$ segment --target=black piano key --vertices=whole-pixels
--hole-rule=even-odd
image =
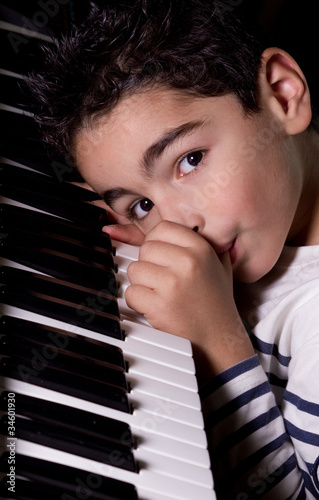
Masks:
[[[45,173],[51,176],[56,177],[59,182],[65,181],[82,182],[84,181],[74,166],[66,163],[64,159],[53,155],[46,144],[41,140],[38,129],[34,120],[30,117],[19,113],[15,113],[0,109],[0,127],[1,157],[10,159],[39,172]]]
[[[19,454],[16,454],[16,469],[19,475],[29,480],[25,482],[16,477],[17,485],[15,498],[20,499],[36,500],[66,498],[68,493],[74,495],[69,499],[78,498],[79,490],[85,498],[92,500],[139,500],[134,485],[115,479],[109,478],[72,467],[51,462]],[[10,472],[9,458],[9,454],[5,453],[1,456],[0,463],[0,469],[5,473]],[[3,484],[1,492],[5,495],[9,484]],[[27,483],[27,487],[20,483]],[[18,496],[26,494],[30,496]],[[49,497],[51,491],[53,496]]]
[[[10,482],[8,478],[4,478],[0,483],[0,498],[19,500],[60,500],[76,500],[79,498],[78,493],[84,491],[84,496],[89,492],[89,497],[85,496],[85,498],[89,498],[91,500],[137,500],[137,497],[133,489],[134,487],[132,484],[132,492],[125,491],[124,495],[118,496],[115,486],[114,494],[110,493],[107,488],[103,493],[96,492],[90,488],[87,488],[83,490],[77,486],[71,489],[67,489],[64,485],[60,487],[54,485],[49,487],[45,484],[39,483],[31,481],[27,481],[19,478],[15,479],[15,492],[10,491]],[[55,483],[59,483],[57,479]]]
[[[48,154],[46,146],[41,139],[38,128],[35,121],[32,117],[20,113],[16,113],[1,109],[0,112],[0,124],[1,138],[2,156],[6,146],[12,147],[16,146],[17,150],[22,152],[30,150],[30,153],[33,149],[35,159],[39,154],[39,158],[43,158],[48,163]]]
[[[5,355],[17,360],[18,363],[24,363],[35,368],[37,370],[47,367],[63,372],[67,376],[70,374],[82,376],[91,380],[94,382],[97,381],[107,385],[113,386],[126,392],[129,390],[124,371],[94,363],[85,360],[70,356],[66,353],[47,350],[43,353],[32,341],[23,340],[25,342],[17,344],[15,336],[3,336],[0,340],[0,352]]]
[[[3,315],[0,319],[0,334],[4,335],[13,336],[17,339],[17,343],[22,342],[29,339],[38,344],[40,350],[46,352],[51,350],[62,350],[70,354],[93,362],[115,367],[125,370],[127,369],[122,350],[115,346],[73,333],[17,318]]]
[[[11,244],[21,245],[26,246],[33,248],[40,248],[44,247],[50,251],[66,255],[81,262],[99,264],[105,268],[115,268],[113,257],[108,251],[97,249],[88,248],[73,242],[65,241],[65,239],[55,235],[44,234],[39,231],[37,232],[28,231],[27,227],[20,228],[18,227],[14,227],[8,228],[4,227],[3,232],[9,235]]]
[[[16,415],[22,416],[52,425],[57,425],[66,430],[76,431],[95,438],[124,446],[130,449],[134,448],[136,444],[128,424],[117,420],[67,406],[60,403],[55,403],[17,393],[15,393],[15,409]],[[0,408],[4,412],[8,410],[9,391],[4,391],[0,396]]]
[[[0,225],[2,232],[7,232],[14,227],[24,227],[31,232],[46,232],[67,238],[80,244],[90,248],[99,248],[107,250],[110,254],[114,254],[110,237],[108,234],[91,230],[85,226],[81,225],[43,213],[3,203],[0,206]]]
[[[54,487],[50,487],[49,492],[47,486],[42,484],[31,481],[27,481],[19,478],[15,478],[14,483],[14,491],[9,479],[4,477],[0,483],[0,498],[4,499],[23,500],[56,500],[60,499],[69,500],[74,500],[77,498],[75,497],[68,496],[66,492],[58,488]]]
[[[36,443],[45,446],[100,462],[133,472],[137,472],[137,466],[132,452],[126,447],[119,444],[109,443],[93,436],[86,436],[81,433],[74,430],[65,430],[61,427],[40,422],[26,419],[16,416],[15,427],[15,433],[17,438]],[[0,424],[0,433],[6,434],[8,427],[8,417],[2,416]]]
[[[77,201],[93,201],[99,199],[99,197],[95,192],[67,182],[62,183],[58,181],[58,179],[51,176],[45,175],[20,167],[4,163],[0,163],[1,185],[2,193],[9,196],[17,189],[22,189],[31,193],[29,194],[35,196],[38,192],[45,195],[64,200],[65,199]]]
[[[127,413],[131,412],[130,406],[126,393],[118,388],[104,384],[98,381],[92,382],[92,380],[83,376],[66,373],[47,367],[39,367],[36,369],[34,365],[28,365],[25,363],[20,363],[13,359],[6,357],[2,357],[0,364],[0,376],[9,377],[38,386],[85,400],[122,411]]]
[[[43,63],[43,57],[40,46],[44,42],[37,38],[28,36],[25,32],[23,35],[14,31],[1,29],[0,32],[1,60],[1,68],[20,74],[29,72],[33,70],[40,70],[41,66]]]
[[[76,259],[72,256],[58,252],[51,251],[43,247],[35,248],[27,245],[23,246],[23,242],[16,242],[8,234],[0,243],[0,256],[4,257],[18,263],[62,280],[68,281],[75,284],[97,290],[101,290],[112,295],[116,295],[118,288],[114,271],[110,268],[105,269],[105,266],[94,263],[87,264]]]
[[[27,205],[58,216],[66,218],[73,221],[90,227],[101,228],[108,223],[107,212],[101,208],[90,204],[83,204],[77,200],[69,199],[66,195],[65,198],[50,195],[41,191],[31,191],[29,187],[19,183],[20,174],[15,181],[3,178],[0,188],[0,194],[8,198]],[[0,169],[0,173],[4,177],[3,165]],[[43,174],[37,174],[41,176]]]
[[[26,110],[28,106],[27,102],[26,97],[22,91],[20,85],[22,81],[20,78],[14,78],[10,76],[4,74],[0,74],[0,86],[1,90],[0,99],[1,103],[4,104]]]
[[[76,311],[80,311],[81,306],[91,307],[95,310],[103,312],[115,316],[120,317],[118,304],[114,296],[100,291],[97,295],[96,291],[83,287],[75,286],[70,286],[67,282],[36,273],[31,272],[6,266],[0,266],[0,283],[9,285],[21,289],[21,288],[52,297],[74,303]]]
[[[51,297],[46,296],[38,293],[33,295],[32,291],[15,289],[15,287],[3,286],[0,290],[0,302],[51,318],[108,336],[124,341],[124,334],[121,329],[119,319],[116,317],[89,307],[84,306],[74,307],[74,304]]]
[[[22,439],[45,446],[83,457],[134,472],[138,471],[133,452],[127,447],[117,443],[112,443],[93,436],[88,436],[75,430],[65,429],[63,427],[42,422],[26,419],[16,416],[15,419],[15,434],[18,439]],[[5,435],[7,434],[9,420],[5,414],[1,419],[0,426],[0,432]]]

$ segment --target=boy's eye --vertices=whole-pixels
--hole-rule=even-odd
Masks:
[[[152,201],[146,198],[144,198],[136,203],[130,210],[132,214],[136,219],[140,219],[144,217],[148,212],[150,212],[154,205]]]
[[[194,151],[189,153],[183,158],[179,164],[179,176],[183,176],[186,175],[196,168],[201,162],[205,154],[201,151]]]

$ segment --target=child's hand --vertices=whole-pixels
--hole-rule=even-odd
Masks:
[[[219,257],[209,243],[202,237],[190,229],[172,222],[162,221],[153,230],[148,233],[140,250],[139,261],[131,263],[128,269],[128,276],[132,285],[127,288],[125,296],[129,306],[145,316],[148,322],[157,329],[187,338],[193,343],[195,360],[203,369],[202,377],[210,376],[254,354],[252,347],[238,314],[233,297],[232,276],[232,268],[228,252]]]
[[[103,209],[107,212],[110,225],[103,227],[103,231],[109,234],[111,238],[128,244],[140,246],[144,240],[144,235],[136,226],[129,222],[127,218],[119,215],[115,212],[101,199],[89,203]],[[73,182],[72,184],[76,185],[89,190],[93,191],[92,187],[85,183],[84,182],[80,183]]]
[[[109,234],[112,239],[120,241],[128,244],[140,246],[144,241],[145,237],[143,233],[133,224],[111,224],[111,225],[103,227],[103,231]]]

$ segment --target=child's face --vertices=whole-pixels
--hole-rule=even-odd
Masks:
[[[85,130],[78,134],[76,149],[78,167],[84,178],[110,205],[114,211],[132,221],[146,234],[162,219],[173,221],[198,231],[219,253],[230,250],[235,278],[246,282],[255,281],[268,272],[276,262],[289,233],[296,211],[301,188],[301,177],[298,164],[290,146],[291,138],[285,134],[266,107],[262,112],[246,117],[234,96],[211,98],[194,98],[169,90],[153,90],[125,98],[105,120],[93,130]]]

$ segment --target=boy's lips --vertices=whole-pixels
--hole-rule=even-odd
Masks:
[[[236,255],[235,248],[236,238],[224,246],[215,248],[216,253],[219,255],[224,254],[222,253],[229,252],[230,254],[231,262],[232,266],[234,264],[236,259]]]

